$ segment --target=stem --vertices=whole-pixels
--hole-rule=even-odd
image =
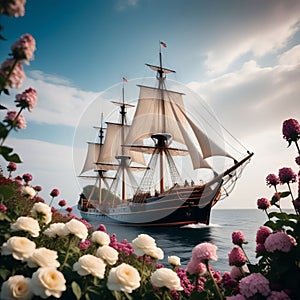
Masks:
[[[287,184],[291,195],[292,201],[294,201],[294,199],[290,186],[289,181]]]
[[[297,141],[295,141],[295,142],[297,149],[299,156],[300,154],[300,149]]]
[[[51,208],[52,202],[53,204],[54,197],[52,197],[52,198],[49,205]]]
[[[246,258],[248,262],[248,263],[252,264],[251,263],[242,245],[240,247],[244,253]]]
[[[219,286],[218,286],[216,281],[214,277],[213,276],[213,275],[209,266],[209,262],[207,261],[205,262],[207,270],[208,271],[211,278],[214,284],[214,286],[218,295],[219,299],[222,300],[223,298],[220,291]]]
[[[263,211],[265,211],[268,218],[270,221],[270,218],[266,209]]]
[[[72,234],[69,238],[69,240],[66,253],[63,264],[60,266],[60,270],[62,270],[64,267],[67,261],[69,255],[71,243],[73,238]]]

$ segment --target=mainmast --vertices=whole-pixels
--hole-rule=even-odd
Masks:
[[[163,68],[161,46],[166,47],[166,44],[160,41],[159,44],[159,66],[155,66],[147,64],[145,64],[153,70],[157,72],[158,88],[160,92],[160,103],[162,115],[162,131],[159,133],[155,133],[152,137],[155,143],[155,145],[159,151],[160,179],[160,192],[163,193],[164,191],[164,153],[166,149],[170,142],[170,135],[166,131],[166,112],[165,103],[166,99],[164,99],[164,91],[166,88],[165,84],[166,74],[171,72],[175,73],[175,71],[169,69]]]

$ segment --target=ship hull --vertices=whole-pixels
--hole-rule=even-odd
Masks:
[[[222,181],[216,183],[212,186],[176,187],[162,195],[147,198],[144,203],[139,203],[131,202],[123,203],[113,208],[106,210],[99,210],[94,208],[84,207],[79,203],[78,205],[82,218],[94,224],[108,224],[124,226],[180,226],[199,223],[209,224],[211,208],[215,205],[219,198]]]

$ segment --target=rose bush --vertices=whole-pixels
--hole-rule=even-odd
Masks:
[[[155,239],[149,235],[141,233],[130,243],[126,240],[119,242],[115,234],[107,233],[103,224],[96,231],[85,221],[72,214],[72,207],[67,207],[66,214],[59,213],[52,205],[54,198],[59,196],[59,189],[53,189],[49,194],[51,198],[49,206],[38,194],[42,186],[30,186],[33,176],[28,173],[13,178],[12,173],[18,170],[15,162],[20,162],[19,156],[10,148],[3,145],[10,131],[25,128],[26,122],[20,111],[27,109],[31,112],[37,101],[37,92],[31,88],[17,95],[15,102],[20,112],[8,111],[0,127],[0,153],[9,163],[7,167],[8,175],[0,172],[0,300],[21,299],[65,299],[72,300],[115,299],[119,300],[126,299],[232,299],[259,299],[276,300],[300,299],[299,281],[300,275],[300,225],[299,221],[300,199],[300,174],[298,174],[298,194],[295,198],[290,185],[297,181],[297,174],[290,168],[280,168],[278,175],[270,174],[266,177],[267,186],[275,188],[275,193],[270,199],[263,197],[257,200],[258,209],[264,210],[268,220],[258,228],[256,239],[256,262],[251,264],[242,246],[247,243],[243,232],[235,231],[232,235],[233,249],[228,255],[228,261],[232,269],[222,274],[211,267],[210,261],[218,259],[216,246],[207,242],[195,246],[191,254],[191,258],[186,268],[180,268],[180,257],[170,256],[166,266],[158,263],[164,256],[163,250],[156,245]],[[9,95],[9,88],[20,87],[25,76],[22,63],[27,63],[34,58],[35,40],[28,34],[24,34],[11,48],[11,58],[6,60],[0,67],[0,92]],[[300,151],[298,143],[300,136],[300,125],[296,119],[284,120],[282,133],[289,146],[295,143],[298,154],[295,161],[299,168],[300,162]],[[0,13],[12,17],[23,16],[25,0],[0,0]],[[281,199],[290,197],[294,208],[294,213],[283,212],[280,203]],[[287,190],[279,191],[278,185],[287,185]],[[66,205],[66,200],[61,200],[57,202],[61,207]]]

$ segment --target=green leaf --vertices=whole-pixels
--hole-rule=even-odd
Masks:
[[[77,300],[81,300],[80,299],[82,295],[82,292],[80,287],[74,280],[71,284],[71,287],[74,294]]]
[[[22,162],[20,158],[17,153],[11,154],[11,153],[13,150],[14,149],[6,146],[0,146],[0,153],[4,158],[7,161],[18,163],[20,163]]]

